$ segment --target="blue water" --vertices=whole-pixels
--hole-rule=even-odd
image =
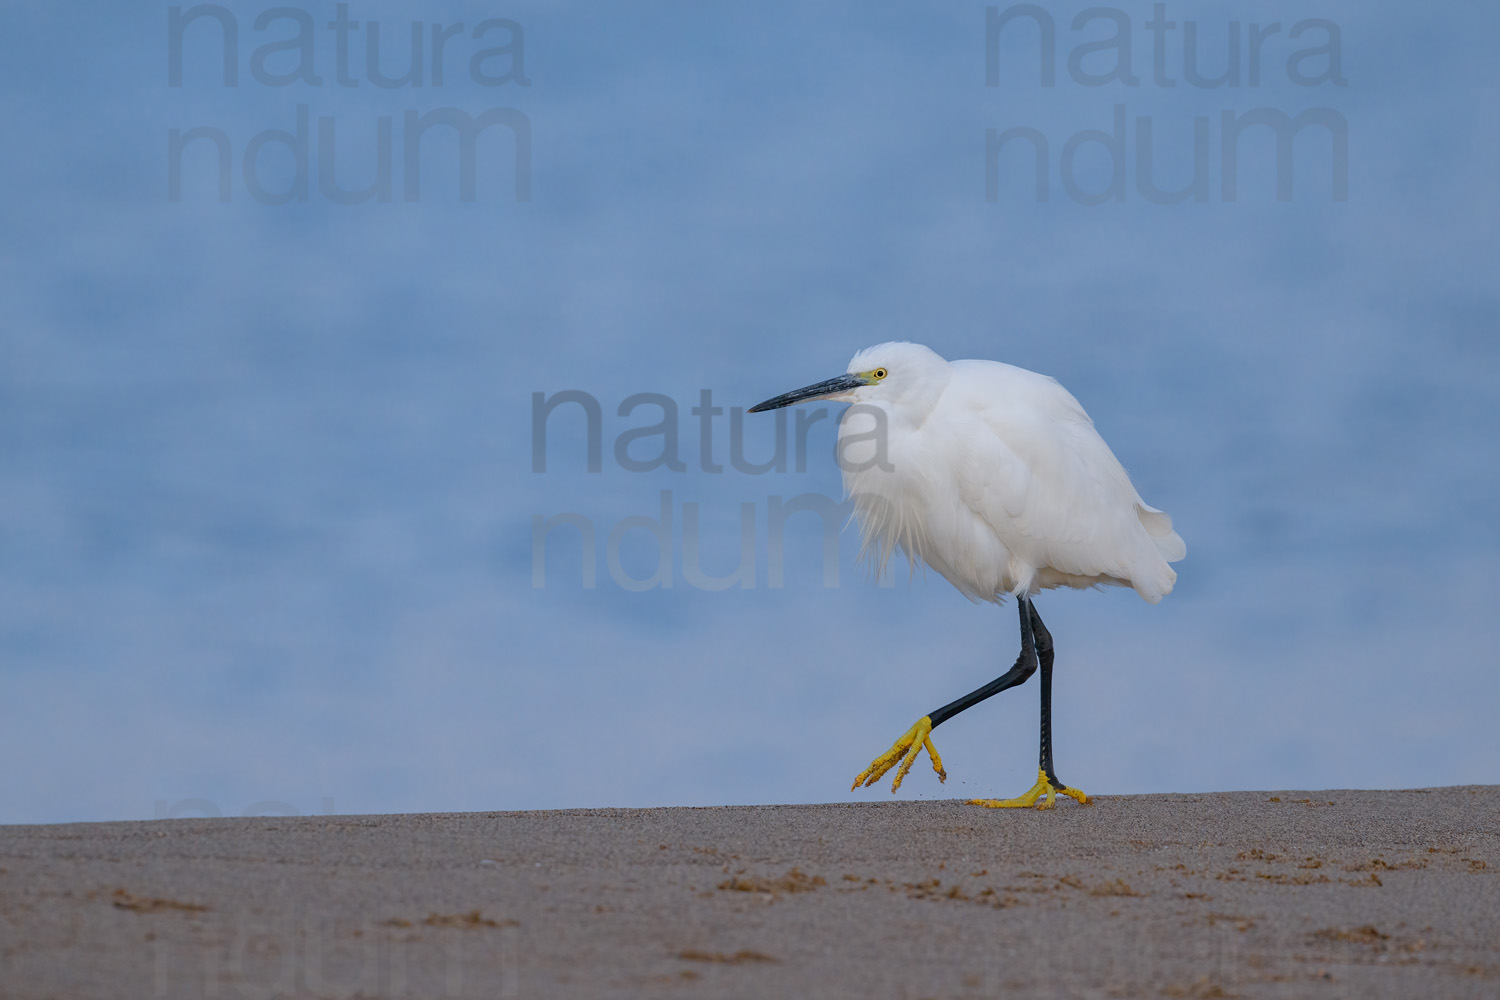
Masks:
[[[1170,88],[1153,80],[1149,4],[1127,5],[1138,85],[1078,83],[1066,56],[1084,37],[1059,7],[1056,85],[1041,86],[1035,36],[1007,27],[988,88],[984,7],[798,6],[351,5],[350,17],[380,22],[387,75],[401,75],[410,23],[512,18],[526,83],[477,84],[467,67],[483,41],[454,35],[443,85],[374,87],[351,37],[353,87],[338,86],[331,3],[312,6],[315,86],[258,82],[255,49],[296,34],[289,20],[256,33],[257,6],[236,3],[239,85],[224,87],[217,27],[200,18],[184,33],[182,86],[171,87],[167,11],[13,2],[0,15],[5,142],[0,145],[0,784],[0,822],[153,817],[197,799],[228,815],[271,801],[305,813],[841,800],[854,773],[922,713],[997,674],[1015,653],[1013,612],[971,606],[938,577],[873,582],[856,564],[853,531],[840,536],[838,586],[824,587],[823,532],[810,514],[788,521],[783,587],[771,587],[770,498],[839,494],[829,419],[810,428],[807,469],[751,475],[730,466],[731,409],[840,372],[855,349],[890,338],[923,341],[949,357],[995,357],[1057,376],[1087,407],[1149,501],[1171,512],[1190,547],[1176,593],[1153,609],[1127,592],[1047,595],[1038,603],[1059,643],[1057,740],[1061,773],[1089,791],[1420,785],[1498,780],[1496,627],[1488,596],[1497,558],[1497,259],[1495,12],[1386,4],[1168,5],[1175,21],[1198,21],[1204,74],[1224,72],[1227,21],[1284,22],[1254,86],[1194,88],[1169,45]],[[914,771],[903,795],[1012,794],[1033,774],[1035,693],[1026,687],[947,724],[937,736],[953,781]],[[515,199],[516,135],[500,126],[478,137],[475,201],[461,201],[456,139],[435,129],[420,150],[420,197],[406,201],[405,112],[519,110],[530,127],[530,200]],[[1297,135],[1291,201],[1279,202],[1272,133],[1245,132],[1235,202],[1222,197],[1222,112],[1333,110],[1348,124],[1347,201],[1328,129]],[[1064,189],[1061,154],[1071,135],[1112,128],[1115,104],[1127,107],[1124,201],[1080,205]],[[295,129],[299,104],[309,108],[308,200],[262,205],[244,179],[243,154],[258,132]],[[610,530],[629,517],[659,517],[661,492],[671,491],[671,588],[628,591],[608,566]],[[614,458],[619,433],[657,421],[653,406],[619,417],[620,402],[645,391],[675,399],[682,470],[625,471]],[[375,178],[380,117],[392,119],[392,200],[344,206],[321,193],[316,120],[333,119],[343,189]],[[532,392],[587,391],[600,402],[602,471],[588,474],[583,420],[561,410],[549,427],[549,470],[533,472]],[[1209,200],[1158,206],[1139,195],[1135,119],[1151,118],[1155,183],[1180,188],[1192,179],[1194,118],[1209,125]],[[726,578],[739,565],[742,504],[752,504],[755,585],[707,592],[683,571],[684,504],[696,504],[703,572]],[[1338,27],[1339,77],[1304,87],[1289,77],[1294,24],[1311,16]],[[1006,152],[987,201],[985,130],[1020,126],[1048,139],[1049,200],[1037,202],[1029,156]],[[213,139],[185,153],[179,201],[169,199],[168,133],[214,127],[231,143],[231,201],[220,203]],[[547,536],[545,588],[534,588],[533,520],[566,512],[593,525],[595,588],[583,586],[586,547],[572,527]],[[618,573],[643,580],[658,570],[654,537],[638,527],[617,540]],[[1104,144],[1080,145],[1069,176],[1084,191],[1104,191],[1114,173]],[[260,191],[292,190],[294,152],[269,142],[258,161]],[[702,388],[714,391],[714,474],[703,471],[697,406]],[[749,418],[742,445],[751,462],[772,455],[773,422]],[[267,56],[264,73],[297,68],[287,52]],[[514,53],[490,57],[489,73],[516,70]]]

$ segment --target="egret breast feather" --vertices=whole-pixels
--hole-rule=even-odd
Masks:
[[[997,601],[1005,595],[1059,587],[1128,586],[1154,604],[1171,591],[1177,576],[1168,563],[1185,557],[1185,545],[1172,529],[1170,517],[1146,504],[1078,401],[1054,379],[996,361],[946,361],[920,344],[885,344],[863,351],[850,362],[850,373],[886,365],[891,382],[918,368],[927,390],[860,395],[839,426],[845,490],[853,499],[866,547],[881,569],[897,547],[915,564],[928,564],[972,600]]]

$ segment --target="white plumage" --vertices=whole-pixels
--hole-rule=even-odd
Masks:
[[[1169,564],[1187,552],[1168,515],[1145,503],[1077,400],[1052,378],[992,361],[947,361],[922,345],[889,342],[856,353],[844,375],[778,396],[750,408],[755,413],[820,398],[854,402],[839,424],[839,457],[845,485],[861,525],[865,551],[881,571],[898,546],[914,566],[928,564],[972,600],[1000,603],[1007,594],[1016,597],[1023,645],[1014,667],[993,681],[925,715],[855,779],[854,788],[871,784],[899,764],[891,789],[896,791],[923,748],[941,780],[947,776],[930,734],[946,720],[1042,672],[1037,783],[1019,798],[971,800],[991,808],[1051,807],[1058,793],[1087,804],[1088,796],[1057,778],[1051,739],[1051,689],[1054,643],[1030,597],[1041,590],[1058,587],[1128,586],[1153,604],[1172,591],[1177,576]]]
[[[854,401],[840,425],[840,456],[846,490],[853,498],[867,552],[881,569],[898,546],[915,565],[926,563],[972,600],[997,602],[1005,595],[1028,595],[1054,587],[1128,586],[1152,604],[1171,592],[1177,575],[1168,563],[1184,558],[1187,549],[1167,514],[1146,504],[1080,404],[1054,379],[996,361],[947,361],[923,345],[890,342],[861,351],[850,361],[849,374],[884,370],[885,378],[835,397]]]

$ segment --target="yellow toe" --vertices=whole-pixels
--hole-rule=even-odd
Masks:
[[[924,716],[893,744],[891,748],[876,759],[855,778],[851,791],[863,786],[871,786],[893,767],[900,764],[892,785],[892,792],[897,791],[916,760],[921,750],[926,748],[935,771],[942,781],[946,781],[946,773],[930,736],[932,728],[930,717]]]
[[[1034,807],[1038,809],[1050,809],[1054,807],[1056,795],[1060,794],[1072,798],[1081,804],[1088,804],[1089,797],[1079,789],[1054,786],[1043,770],[1039,769],[1037,782],[1026,792],[1016,798],[1002,799],[971,799],[968,803],[989,808],[1017,808]]]

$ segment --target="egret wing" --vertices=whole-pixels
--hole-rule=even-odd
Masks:
[[[1185,551],[1167,515],[1144,504],[1126,473],[1077,400],[1054,380],[1015,368],[1005,367],[1005,392],[971,394],[959,411],[967,414],[971,460],[961,465],[957,487],[966,504],[985,521],[1017,560],[1037,572],[1039,585],[1110,583],[1130,585],[1152,602],[1170,590],[1176,575],[1165,562],[1177,550]]]

